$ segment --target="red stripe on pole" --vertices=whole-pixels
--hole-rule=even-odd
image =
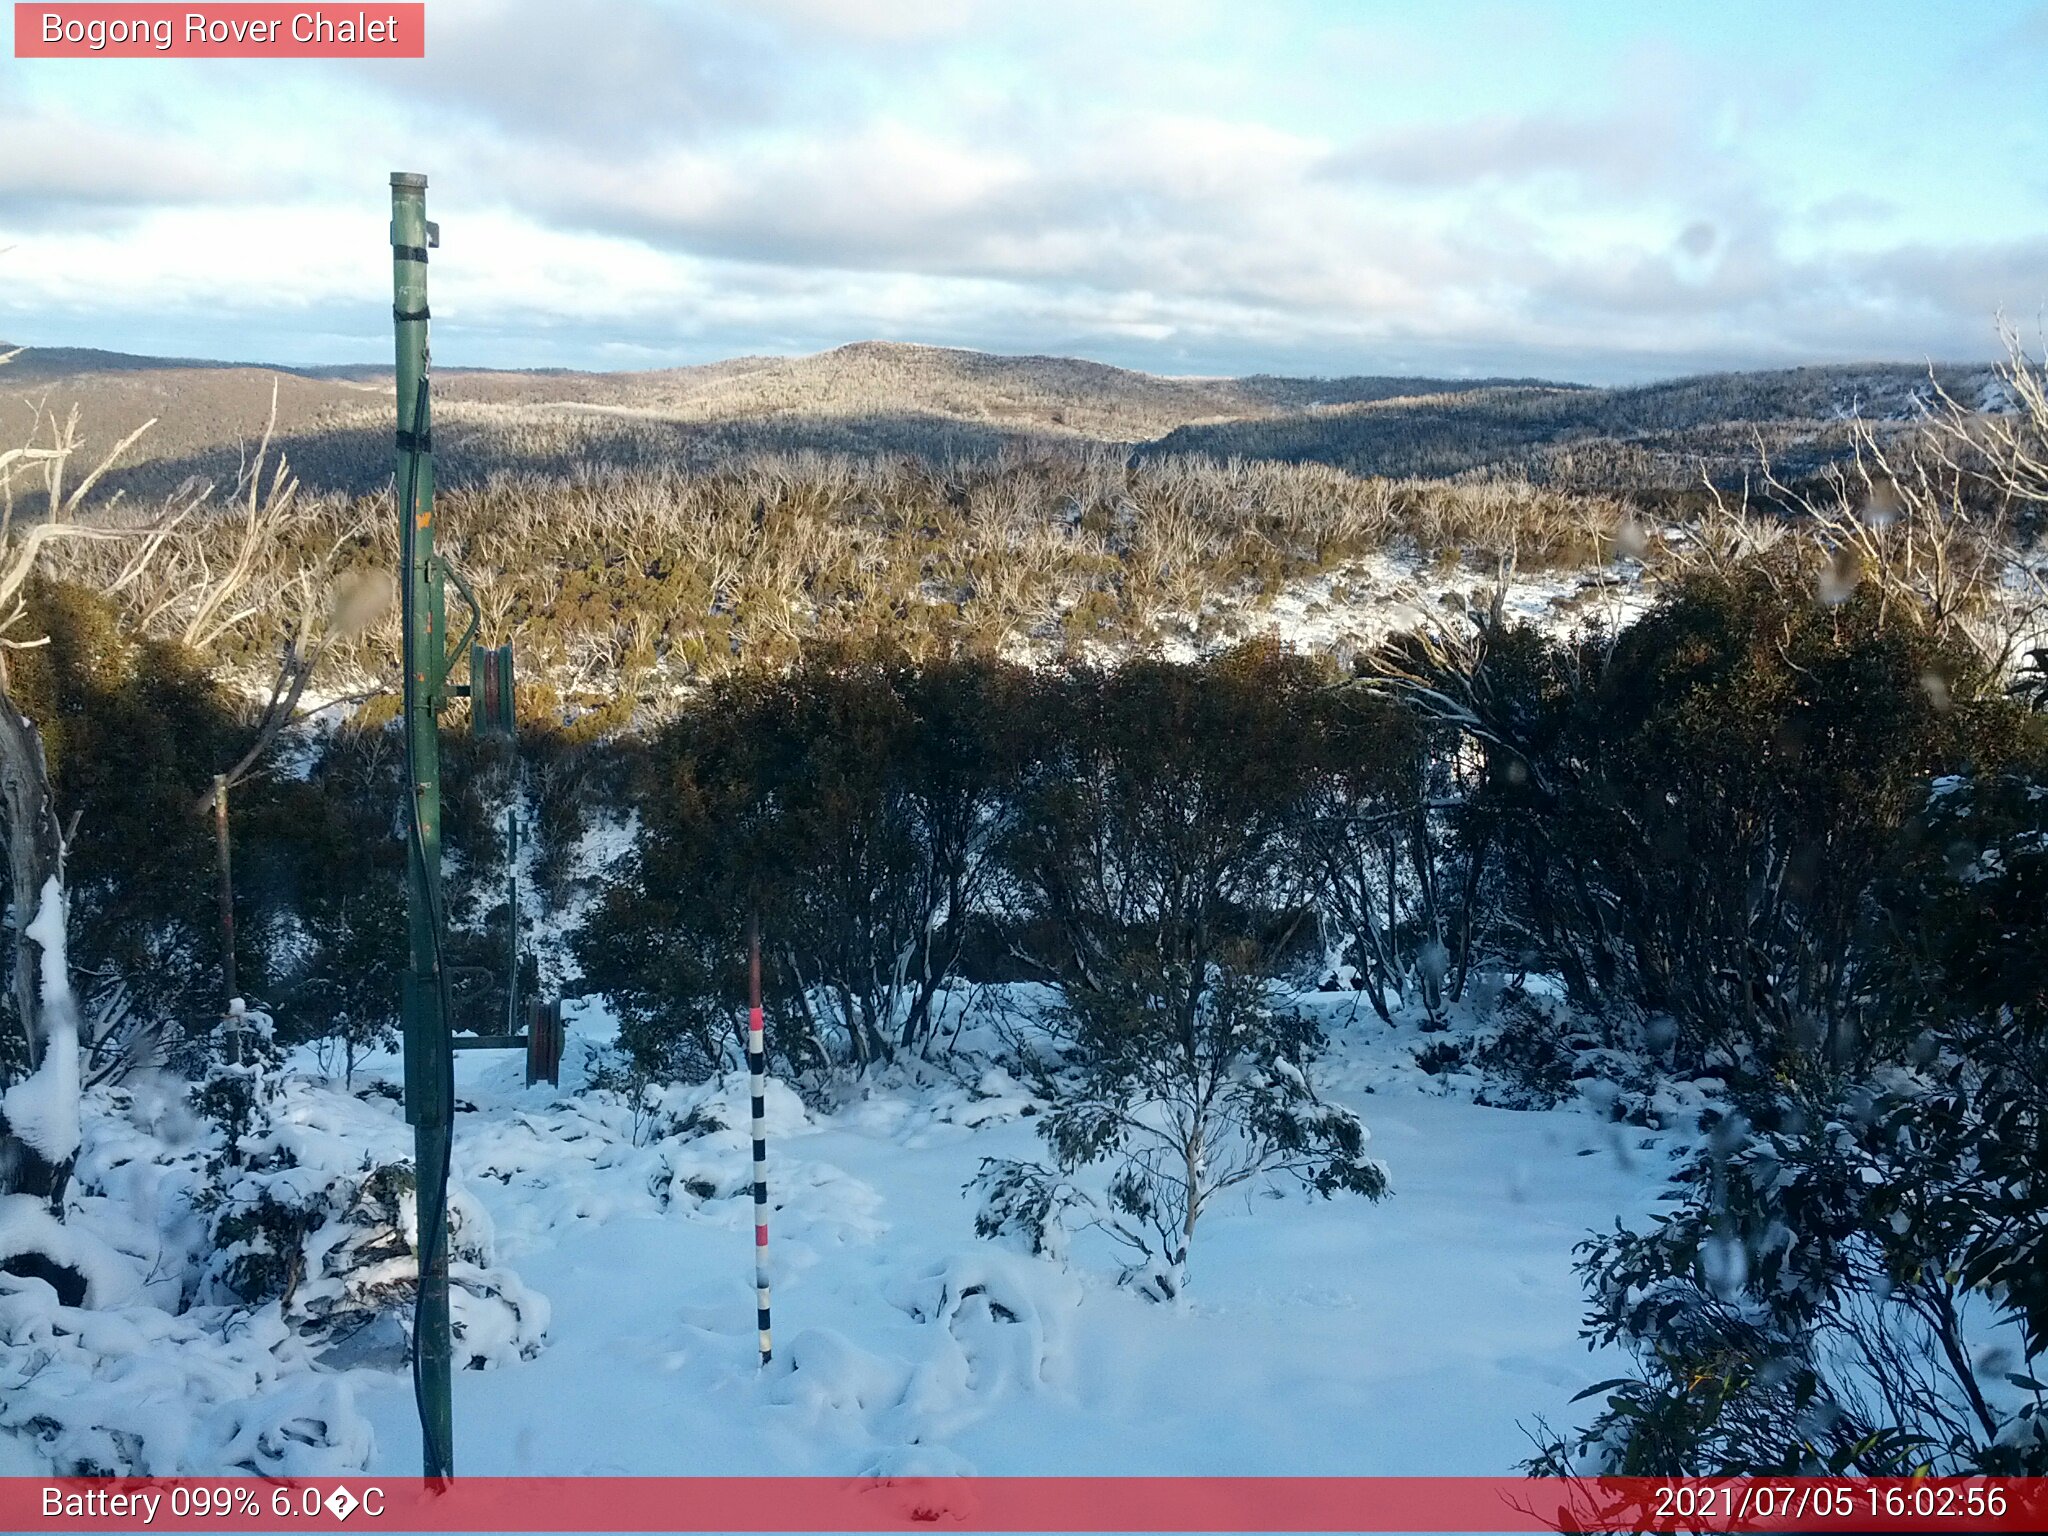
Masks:
[[[767,1269],[768,1236],[765,1175],[766,1131],[764,1114],[766,1062],[762,1031],[763,1019],[758,912],[750,913],[747,926],[750,1066],[753,1077],[752,1089],[754,1174],[757,1223],[755,1229],[757,1306],[761,1366],[765,1367],[771,1360],[769,1287]]]
[[[1255,1532],[1649,1531],[1653,1532],[1958,1531],[2048,1532],[2048,1479],[1605,1479],[1281,1477],[461,1478],[432,1489],[415,1477],[272,1480],[246,1479],[0,1479],[0,1530],[300,1531],[340,1527],[329,1498],[364,1528],[380,1532],[1024,1531]]]
[[[422,0],[385,0],[373,5],[346,4],[204,3],[186,5],[151,3],[64,3],[14,5],[14,53],[16,57],[118,58],[277,58],[342,57],[423,58],[425,53],[425,6]]]

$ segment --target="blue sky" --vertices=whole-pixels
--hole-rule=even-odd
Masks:
[[[733,0],[732,4],[431,0],[424,62],[0,60],[0,330],[14,341],[302,363],[379,359],[387,348],[386,172],[424,169],[445,241],[433,271],[437,360],[447,365],[640,367],[813,350],[865,337],[1077,354],[1161,372],[1529,373],[1603,381],[1796,362],[1989,357],[1999,314],[2033,338],[2048,306],[2048,4],[1253,3],[1200,0]]]

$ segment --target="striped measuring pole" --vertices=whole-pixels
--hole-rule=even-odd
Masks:
[[[758,918],[750,916],[748,929],[749,951],[749,1005],[747,1051],[751,1083],[755,1268],[760,1361],[765,1366],[772,1358],[768,1256],[768,1221],[765,1112],[766,1068]]]

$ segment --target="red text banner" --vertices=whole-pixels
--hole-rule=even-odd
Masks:
[[[0,1530],[10,1531],[827,1532],[1449,1532],[1632,1531],[1659,1532],[2048,1532],[2048,1479],[1855,1479],[1851,1478],[1623,1479],[1167,1477],[641,1478],[462,1478],[437,1489],[414,1477],[334,1479],[0,1479]]]
[[[304,5],[261,3],[218,3],[193,5],[100,3],[14,4],[14,54],[22,58],[422,58],[425,50],[425,4],[419,3]]]

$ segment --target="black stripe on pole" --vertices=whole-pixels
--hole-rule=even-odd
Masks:
[[[761,975],[758,915],[750,913],[748,921],[748,977],[749,1007],[747,1041],[748,1064],[752,1077],[752,1133],[754,1160],[755,1272],[759,1361],[764,1367],[773,1359],[769,1301],[769,1275],[767,1263],[768,1213],[766,1178],[766,1128],[765,1105],[766,1064],[761,991]]]

